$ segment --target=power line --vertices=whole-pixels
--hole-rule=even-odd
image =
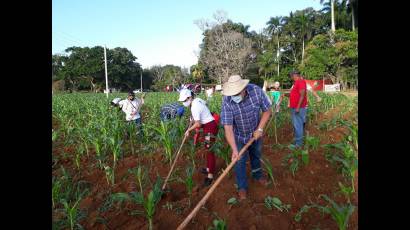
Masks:
[[[64,37],[57,35],[59,36],[52,36],[62,41],[70,43],[73,43],[77,45],[78,44],[82,42],[77,41]]]
[[[84,42],[82,40],[74,36],[68,34],[64,32],[60,32],[72,38],[81,42]]]
[[[75,37],[64,32],[58,31],[55,32],[59,33],[63,36],[69,40],[79,43],[84,43],[82,40]]]

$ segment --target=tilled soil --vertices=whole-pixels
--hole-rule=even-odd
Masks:
[[[263,150],[262,155],[272,163],[275,182],[267,187],[262,186],[250,178],[250,164],[247,168],[249,186],[248,199],[232,206],[226,203],[230,197],[237,197],[233,170],[223,181],[188,225],[186,229],[208,229],[216,218],[225,219],[229,229],[338,229],[335,221],[327,214],[323,215],[314,208],[304,215],[299,223],[293,219],[302,206],[311,202],[323,204],[323,200],[318,198],[320,194],[325,194],[339,203],[346,203],[345,199],[339,192],[338,181],[344,181],[342,176],[325,158],[323,148],[319,146],[318,150],[309,152],[310,161],[307,166],[301,166],[294,177],[288,167],[282,166],[282,159],[291,151],[286,148],[281,148],[276,145],[274,137],[265,136],[263,140]],[[77,169],[70,155],[75,154],[75,149],[57,144],[53,144],[53,153],[57,159],[52,173],[57,176],[60,165],[64,166],[70,173],[74,173],[74,181],[87,181],[90,185],[90,193],[80,202],[80,208],[86,212],[86,217],[79,223],[86,229],[148,229],[148,222],[142,215],[129,215],[134,210],[143,210],[140,205],[126,203],[121,206],[114,204],[107,210],[100,210],[111,193],[139,191],[136,179],[128,170],[141,164],[145,166],[149,173],[149,177],[152,185],[157,176],[165,178],[170,167],[169,163],[164,160],[162,152],[158,151],[150,156],[140,156],[137,149],[135,155],[127,154],[125,158],[120,160],[116,170],[116,185],[112,186],[108,185],[103,171],[98,169],[95,159],[84,157],[81,161],[81,170]],[[204,176],[197,170],[206,165],[204,151],[200,150],[196,155],[196,171],[194,175],[195,186],[191,201],[191,206],[189,206],[189,197],[183,182],[174,180],[169,183],[170,192],[166,193],[156,207],[154,222],[154,229],[176,229],[204,195],[210,187],[202,187]],[[340,127],[327,131],[319,130],[316,125],[333,117],[340,109],[335,109],[321,116],[315,124],[308,124],[307,129],[309,135],[319,137],[321,145],[340,142],[348,131],[345,127]],[[284,204],[291,204],[290,212],[281,212],[277,209],[269,210],[264,205],[264,200],[266,196],[278,197]],[[278,129],[278,142],[286,146],[291,143],[293,136],[293,128],[288,124]],[[348,229],[358,229],[358,188],[356,175],[356,191],[350,201],[357,207],[350,219]],[[175,174],[185,179],[185,167],[191,163],[187,155],[188,149],[183,149],[184,154],[177,164]],[[217,157],[217,166],[218,176],[226,166],[225,162]],[[349,113],[345,116],[351,117],[353,113]],[[151,186],[147,186],[145,194]],[[90,157],[95,154],[90,151]]]

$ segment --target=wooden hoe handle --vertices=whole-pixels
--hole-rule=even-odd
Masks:
[[[166,178],[162,187],[162,190],[164,190],[169,179],[172,172],[180,154],[182,147],[187,137],[187,136],[184,135],[184,137],[180,147],[175,158],[170,170]],[[189,126],[188,129],[190,128]]]
[[[216,188],[221,182],[235,164],[242,156],[244,153],[248,148],[248,147],[256,140],[252,137],[248,142],[240,151],[237,158],[229,164],[223,172],[218,178],[208,191],[204,196],[198,203],[196,206],[186,218],[178,227],[177,230],[181,230],[185,228],[186,226],[204,204]]]

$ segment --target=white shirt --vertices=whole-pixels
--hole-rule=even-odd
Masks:
[[[210,111],[206,105],[206,102],[203,100],[199,98],[195,98],[192,102],[191,108],[191,112],[192,116],[195,121],[200,121],[201,124],[205,124],[210,122],[214,120],[214,118],[210,112]]]
[[[127,99],[123,100],[118,103],[122,110],[126,115],[126,120],[129,121],[135,120],[139,118],[140,118],[139,110],[142,105],[143,104],[141,100],[137,98],[135,98],[131,103],[131,101]],[[136,113],[133,115],[131,114]]]

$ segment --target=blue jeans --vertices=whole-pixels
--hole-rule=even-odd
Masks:
[[[296,147],[301,147],[303,144],[304,122],[305,124],[306,118],[306,108],[301,108],[299,109],[299,113],[296,113],[294,108],[291,108],[291,117],[293,125],[294,131],[294,145],[298,146]]]
[[[130,124],[134,123],[136,126],[136,130],[138,131],[135,133],[141,137],[143,137],[143,132],[142,127],[141,118],[139,118],[134,120],[133,120],[129,122]]]
[[[248,189],[248,185],[246,173],[246,163],[249,155],[250,158],[252,177],[257,180],[261,178],[262,177],[262,173],[261,162],[260,163],[262,144],[262,139],[258,139],[258,140],[254,142],[236,163],[234,168],[236,176],[236,180],[238,185],[238,190],[243,189],[247,190]],[[239,152],[242,149],[245,144],[243,144],[236,140],[236,144]]]

